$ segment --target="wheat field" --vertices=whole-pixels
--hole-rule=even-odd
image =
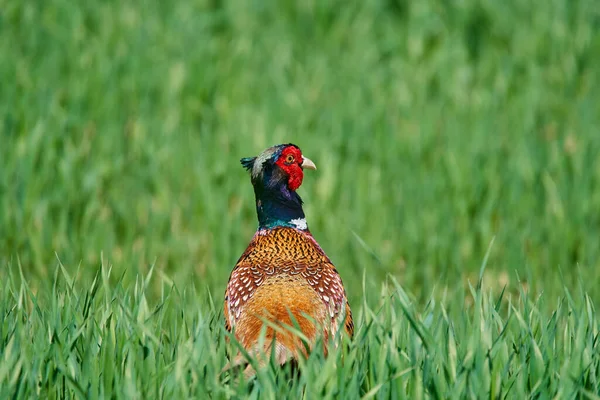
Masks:
[[[175,0],[171,2],[94,2],[55,0],[40,2],[0,1],[0,398],[378,398],[600,399],[600,323],[595,308],[600,299],[600,9],[593,0],[420,1],[394,0],[281,2],[246,0]],[[355,315],[356,336],[325,358],[317,351],[301,362],[301,375],[269,365],[249,381],[221,372],[236,344],[227,342],[222,313],[223,294],[229,274],[257,227],[251,183],[239,160],[276,143],[296,143],[319,169],[307,173],[300,191],[311,231],[340,271]]]

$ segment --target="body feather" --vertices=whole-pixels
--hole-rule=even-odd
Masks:
[[[342,281],[336,269],[309,232],[286,227],[258,231],[232,271],[226,293],[225,309],[226,325],[228,330],[234,330],[236,337],[246,349],[261,352],[266,349],[252,349],[253,344],[257,343],[265,319],[278,325],[299,328],[303,335],[312,343],[320,333],[327,340],[334,337],[343,319],[344,328],[349,335],[353,336],[353,327],[352,318]],[[293,338],[291,333],[278,333],[272,328],[267,328],[265,343],[269,343],[274,337],[286,349],[280,349],[288,356],[297,357],[299,349],[304,349],[299,338]],[[283,363],[288,357],[278,357]]]
[[[233,269],[226,289],[224,307],[226,329],[232,332],[245,350],[262,364],[266,362],[265,356],[274,352],[277,361],[282,364],[291,358],[296,359],[314,347],[318,337],[323,337],[326,352],[331,339],[335,338],[340,327],[352,337],[354,328],[351,313],[341,278],[333,264],[315,240],[308,229],[302,206],[302,200],[295,190],[302,184],[304,168],[317,169],[312,161],[303,156],[299,148],[292,144],[270,147],[255,157],[242,158],[241,163],[250,173],[255,195],[259,228]],[[232,365],[245,363],[239,354]],[[261,342],[263,331],[265,335]]]

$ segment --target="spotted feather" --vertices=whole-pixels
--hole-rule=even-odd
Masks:
[[[234,333],[236,338],[247,352],[257,357],[259,365],[265,365],[267,354],[274,354],[277,361],[281,364],[308,352],[316,342],[316,336],[324,336],[324,349],[326,353],[331,338],[337,337],[337,332],[340,327],[352,337],[354,328],[351,313],[341,278],[334,266],[310,233],[302,207],[303,203],[296,191],[302,183],[305,169],[316,169],[316,165],[303,155],[299,147],[293,144],[281,144],[266,149],[256,157],[248,157],[241,160],[243,167],[249,171],[254,192],[259,229],[232,271],[225,293],[224,311],[226,328]],[[240,366],[241,353],[230,364]],[[264,332],[265,342],[259,339]]]
[[[246,305],[265,281],[275,276],[281,276],[298,277],[308,283],[325,307],[329,318],[327,330],[332,334],[336,333],[339,317],[343,316],[347,319],[346,330],[351,336],[353,331],[351,323],[352,319],[347,302],[346,295],[341,278],[334,266],[310,233],[291,228],[284,227],[270,230],[258,231],[232,271],[226,291],[225,311],[228,330],[235,328]]]

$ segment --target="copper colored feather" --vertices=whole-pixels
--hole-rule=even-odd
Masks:
[[[307,341],[309,349],[313,347],[317,337],[322,336],[326,347],[341,325],[349,336],[353,336],[353,321],[341,278],[333,264],[315,240],[303,221],[304,215],[289,215],[285,212],[278,213],[277,207],[268,210],[272,218],[263,217],[258,230],[232,271],[226,291],[224,308],[226,329],[234,332],[236,338],[249,354],[263,361],[271,354],[271,343],[275,340],[275,358],[280,364],[307,354],[307,349],[300,336],[295,334],[294,329],[299,329]],[[261,221],[261,207],[268,207],[268,198],[272,193],[265,195],[260,186],[264,176],[253,176],[253,182],[257,199],[257,210]],[[286,154],[284,150],[283,155],[275,153],[272,157],[274,168],[278,168],[275,162]],[[262,347],[258,341],[265,324],[266,334]],[[295,179],[299,177],[288,177],[284,174],[283,181]],[[295,145],[297,158],[304,159]],[[282,188],[275,185],[278,190],[289,190],[289,186]],[[295,170],[287,170],[282,170],[292,175]],[[241,363],[239,358],[235,363]]]

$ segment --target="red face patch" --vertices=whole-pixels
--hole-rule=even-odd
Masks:
[[[289,146],[284,148],[279,158],[277,159],[276,164],[277,165],[288,174],[288,186],[290,190],[294,191],[298,189],[302,183],[303,179],[303,170],[301,166],[303,159],[300,149],[294,146]]]

